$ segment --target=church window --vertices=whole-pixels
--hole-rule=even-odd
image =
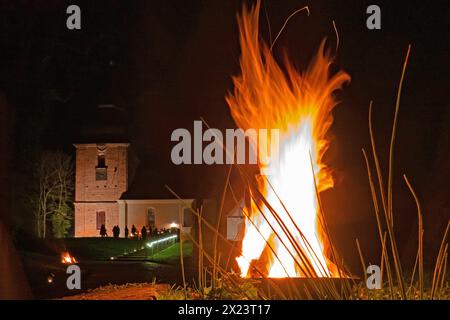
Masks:
[[[107,169],[106,165],[105,156],[103,155],[98,155],[97,159],[96,174],[96,180],[99,181],[107,180]]]
[[[96,226],[97,230],[101,230],[100,229],[103,224],[104,226],[106,222],[105,211],[97,211],[96,214]]]
[[[156,225],[155,220],[155,212],[153,208],[148,208],[147,211],[147,226],[152,228],[153,229],[154,229]]]

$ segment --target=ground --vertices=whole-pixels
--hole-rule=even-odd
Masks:
[[[123,239],[81,238],[71,238],[71,239],[44,241],[40,243],[35,242],[33,250],[22,248],[21,253],[23,265],[35,298],[59,298],[64,296],[80,294],[96,288],[111,285],[121,285],[158,282],[172,285],[182,283],[180,268],[180,248],[178,243],[170,244],[165,248],[161,247],[162,250],[151,255],[149,251],[140,249],[144,247],[145,243],[141,241]],[[68,276],[66,272],[67,265],[62,264],[60,260],[60,253],[67,250],[77,259],[82,273],[81,280],[83,290],[68,290],[66,286],[66,280]],[[187,262],[191,259],[192,243],[183,243],[183,254]],[[191,263],[187,263],[187,273],[193,271],[189,267]],[[128,258],[124,253],[128,253],[133,258]],[[50,275],[52,282],[47,282]]]
[[[261,298],[261,293],[272,290],[264,290],[264,281],[244,279],[232,275],[233,283],[216,279],[216,290],[208,283],[201,290],[192,284],[192,279],[198,279],[197,268],[192,253],[193,247],[192,243],[183,243],[183,250],[187,287],[184,291],[180,261],[180,243],[171,244],[152,255],[150,250],[140,249],[146,244],[142,241],[119,239],[82,238],[80,239],[48,240],[36,240],[33,245],[35,250],[21,248],[22,260],[35,298],[44,299],[101,300],[128,300],[179,299],[247,299]],[[66,286],[66,266],[60,262],[60,253],[66,249],[79,260],[78,264],[82,271],[82,290],[68,290]],[[387,283],[382,290],[367,290],[363,281],[357,281],[352,287],[352,294],[348,298],[357,300],[390,299]],[[298,295],[288,287],[285,291],[282,283],[288,280],[276,280],[278,286],[287,294],[286,298],[304,299],[308,296]],[[418,299],[418,288],[409,288],[409,273],[405,271],[405,282],[408,286],[408,299]],[[443,284],[444,290],[434,296],[438,299],[450,299],[450,287],[447,280]],[[424,298],[429,299],[430,283],[426,281]],[[297,289],[301,289],[305,279],[293,279],[297,284]],[[432,279],[432,274],[428,270],[425,275],[426,279]],[[47,281],[48,275],[52,275],[52,284]],[[270,295],[277,294],[273,289]],[[448,271],[445,278],[449,280]],[[399,298],[398,291],[394,297]]]
[[[153,300],[161,298],[168,292],[169,292],[171,287],[167,284],[162,284],[144,283],[142,284],[128,284],[120,286],[110,285],[98,288],[82,294],[61,298],[64,300]]]

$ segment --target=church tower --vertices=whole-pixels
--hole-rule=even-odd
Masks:
[[[75,237],[86,237],[99,236],[100,227],[104,224],[108,231],[108,235],[111,236],[113,226],[119,225],[119,209],[117,201],[127,189],[128,185],[128,150],[129,144],[125,143],[100,143],[96,144],[76,144],[76,162],[75,205]]]
[[[123,193],[127,191],[129,182],[128,162],[128,153],[129,145],[125,136],[125,131],[122,125],[124,118],[120,108],[113,105],[100,105],[92,119],[92,125],[86,126],[82,132],[81,142],[74,144],[76,151],[75,202],[75,237],[91,237],[100,235],[100,227],[104,224],[108,232],[108,236],[112,236],[112,228],[116,225],[120,225],[119,218],[119,208],[118,201]]]

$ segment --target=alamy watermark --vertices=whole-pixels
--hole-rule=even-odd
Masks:
[[[224,134],[219,129],[209,128],[203,132],[203,126],[202,121],[194,121],[194,128],[193,137],[190,131],[184,128],[175,129],[172,133],[171,137],[171,141],[178,142],[172,149],[171,154],[171,159],[174,164],[179,165],[183,164],[192,165],[205,164],[209,165],[218,164],[259,164],[263,175],[270,175],[270,171],[278,166],[279,162],[279,129],[249,129],[245,130],[239,129],[226,129]]]
[[[80,289],[81,289],[81,270],[79,266],[74,264],[69,266],[68,267],[66,271],[67,274],[69,275],[66,281],[66,285],[69,290]]]
[[[366,274],[369,275],[366,280],[366,285],[368,289],[373,290],[381,289],[381,271],[379,266],[377,265],[369,265],[366,270]]]
[[[381,28],[381,10],[379,6],[377,5],[369,5],[366,10],[366,13],[369,14],[366,21],[366,25],[369,30],[380,30]]]
[[[72,30],[80,30],[81,28],[81,10],[79,6],[77,5],[69,5],[66,10],[66,13],[69,15],[66,20],[66,25],[67,29]]]

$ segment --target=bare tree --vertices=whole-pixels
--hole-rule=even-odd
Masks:
[[[38,185],[38,192],[35,215],[36,221],[36,230],[39,237],[45,238],[48,234],[47,227],[48,222],[51,221],[53,229],[53,235],[57,237],[62,237],[66,235],[71,223],[73,212],[72,206],[73,182],[73,163],[71,157],[60,151],[54,152],[44,152],[38,161],[36,170]]]

